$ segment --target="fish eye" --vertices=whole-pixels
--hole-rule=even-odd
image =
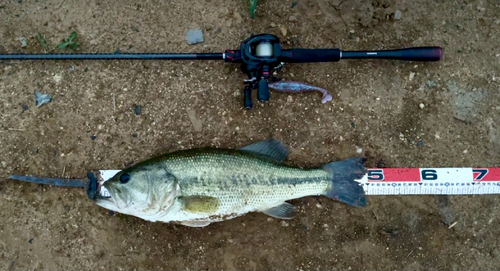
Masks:
[[[126,173],[124,174],[122,174],[119,179],[121,183],[125,184],[126,183],[130,180],[130,175]]]

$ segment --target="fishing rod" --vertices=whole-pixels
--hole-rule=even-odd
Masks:
[[[241,42],[239,50],[227,50],[223,53],[77,53],[55,54],[0,54],[0,60],[221,60],[232,63],[241,63],[241,71],[249,77],[244,80],[244,106],[248,109],[253,108],[252,97],[252,91],[257,89],[257,98],[261,103],[270,100],[269,84],[274,72],[279,72],[286,63],[305,63],[338,62],[342,59],[388,59],[408,61],[439,61],[442,57],[442,47],[416,47],[388,50],[366,51],[343,51],[339,49],[306,49],[302,48],[290,49],[283,49],[279,38],[271,34],[257,34]]]

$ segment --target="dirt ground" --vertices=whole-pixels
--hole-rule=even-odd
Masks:
[[[281,140],[292,149],[288,164],[307,167],[357,155],[360,147],[369,167],[500,167],[500,15],[500,4],[497,0],[372,1],[270,0],[260,1],[255,20],[248,16],[248,1],[220,0],[193,1],[138,1],[0,0],[0,53],[41,53],[50,51],[73,31],[78,32],[79,52],[219,52],[240,47],[238,43],[253,34],[268,33],[279,35],[285,48],[340,48],[344,50],[388,49],[412,46],[443,46],[445,56],[441,62],[425,63],[382,60],[343,60],[338,63],[286,65],[280,76],[285,79],[304,81],[330,90],[334,97],[332,102],[321,105],[319,93],[291,95],[273,92],[270,101],[246,111],[242,105],[243,75],[238,66],[218,61],[0,61],[0,177],[14,174],[38,176],[83,178],[89,170],[118,169],[156,154],[200,146],[237,148],[271,136]],[[193,228],[148,222],[133,217],[109,213],[88,200],[83,189],[60,188],[4,180],[0,184],[0,270],[17,270],[492,270],[500,267],[499,217],[500,200],[499,196],[371,196],[367,207],[358,209],[324,198],[309,197],[293,201],[301,210],[296,218],[285,223],[262,214],[251,214],[204,228]],[[186,31],[194,27],[203,28],[205,43],[190,45],[185,40]],[[36,108],[34,97],[35,90],[53,95],[52,102]],[[43,34],[49,48],[44,50],[35,33]],[[19,37],[26,38],[27,46],[23,47]],[[135,112],[136,104],[141,106],[141,115]],[[401,11],[401,19],[395,19],[396,10]]]

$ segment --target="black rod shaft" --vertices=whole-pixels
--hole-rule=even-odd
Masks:
[[[108,60],[127,59],[150,60],[223,60],[223,53],[87,53],[70,53],[68,54],[0,54],[0,60]]]
[[[442,53],[442,49],[439,47],[416,47],[412,48],[408,48],[393,50],[369,51],[342,51],[341,59],[376,59],[374,58],[383,59],[392,59],[414,61],[437,61],[441,59]]]

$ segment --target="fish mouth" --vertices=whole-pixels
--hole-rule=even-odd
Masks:
[[[115,208],[112,209],[122,209],[126,208],[129,204],[129,199],[126,195],[121,189],[113,186],[108,185],[104,182],[103,187],[109,192],[110,196],[110,197],[99,196],[97,200],[97,203],[102,206],[109,209],[110,204],[111,205]]]

